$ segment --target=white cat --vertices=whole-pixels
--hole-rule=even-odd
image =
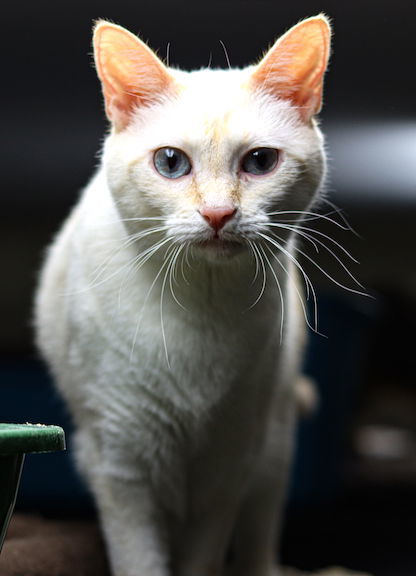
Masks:
[[[112,129],[106,140],[100,167],[50,249],[42,274],[36,304],[37,340],[75,420],[77,460],[96,498],[114,576],[218,576],[224,573],[225,554],[232,543],[232,568],[237,576],[270,576],[277,572],[275,556],[279,509],[285,493],[295,423],[294,383],[300,371],[304,322],[294,246],[295,227],[316,198],[325,175],[323,139],[314,118],[320,110],[323,78],[329,56],[330,32],[327,20],[322,15],[301,22],[278,40],[258,65],[225,71],[205,69],[189,73],[167,68],[147,46],[123,28],[101,20],[94,32],[95,60]]]

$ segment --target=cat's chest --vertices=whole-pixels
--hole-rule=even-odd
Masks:
[[[216,373],[220,368],[229,370],[230,374],[250,356],[254,358],[279,339],[280,315],[280,301],[276,290],[253,285],[252,280],[253,271],[250,263],[244,268],[204,269],[188,270],[187,275],[182,277],[163,273],[163,268],[147,266],[121,277],[116,275],[81,298],[83,311],[89,318],[81,322],[90,331],[101,334],[110,346],[117,348],[122,356],[128,357],[130,364],[150,357],[155,365],[173,367],[177,364],[186,366],[187,373],[195,369],[201,373]],[[263,292],[261,300],[257,302],[260,288]],[[128,263],[132,255],[126,255],[125,259]],[[123,269],[124,259],[118,264]]]
[[[181,305],[168,293],[162,295],[160,288],[156,287],[143,306],[143,292],[139,286],[136,294],[130,290],[130,298],[116,307],[108,306],[106,298],[95,301],[96,311],[86,323],[85,345],[100,338],[99,354],[91,364],[93,369],[112,376],[103,380],[112,384],[111,397],[129,398],[129,408],[132,414],[155,408],[168,419],[175,413],[195,422],[200,421],[225,399],[236,388],[240,389],[242,402],[255,388],[260,392],[264,383],[270,383],[278,361],[279,351],[279,321],[265,302],[252,310],[244,309],[244,303],[233,302],[224,294],[222,300],[210,290],[196,296],[191,303],[185,290],[182,294]]]
[[[140,374],[145,368],[151,367],[151,378],[169,382],[172,373],[184,387],[188,386],[203,391],[224,387],[224,381],[242,380],[249,376],[260,361],[262,366],[275,360],[278,352],[279,330],[278,317],[271,312],[268,319],[263,312],[243,311],[238,314],[233,314],[208,302],[190,309],[181,308],[169,297],[162,303],[156,299],[147,303],[146,311],[137,310],[130,305],[117,315],[104,313],[100,318],[100,331],[108,346],[114,349],[120,361],[127,365],[130,373]]]

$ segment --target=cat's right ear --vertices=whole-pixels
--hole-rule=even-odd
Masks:
[[[129,124],[133,112],[137,107],[149,105],[159,100],[170,91],[174,91],[174,82],[166,67],[152,51],[138,38],[124,28],[106,21],[99,21],[95,26],[93,40],[95,64],[100,81],[101,80],[107,116],[112,123],[116,131],[121,131]]]
[[[324,75],[327,67],[330,49],[331,30],[328,19],[322,14],[305,20],[293,27],[280,38],[264,57],[256,68],[251,80],[255,89],[262,90],[277,97],[289,100],[298,110],[304,121],[309,122],[312,117],[319,112],[322,104],[322,95]]]

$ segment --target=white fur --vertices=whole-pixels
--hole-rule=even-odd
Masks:
[[[220,232],[225,240],[241,242],[242,236],[265,246],[258,232],[269,232],[270,210],[307,210],[320,185],[324,170],[321,134],[314,123],[304,123],[288,102],[250,91],[248,83],[252,69],[226,71],[205,70],[192,73],[171,71],[181,88],[179,94],[150,107],[138,109],[128,129],[107,136],[102,164],[50,249],[42,274],[36,304],[38,343],[71,410],[77,429],[77,460],[97,500],[115,576],[217,576],[223,573],[225,551],[235,534],[235,569],[239,576],[270,576],[274,571],[274,550],[278,510],[284,494],[292,441],[294,418],[293,385],[299,373],[303,336],[303,323],[293,263],[284,251],[277,255],[291,278],[265,248],[274,272],[263,258],[264,271],[246,243],[239,249],[199,244],[212,237],[212,230],[198,211],[202,202],[219,207],[237,195],[238,214]],[[163,146],[180,147],[193,161],[193,174],[175,181],[161,177],[152,166],[153,151]],[[245,152],[260,145],[281,149],[283,162],[272,174],[256,177],[240,173],[239,162]],[[156,241],[167,238],[167,243],[139,267],[132,266],[133,259]],[[172,279],[165,250],[187,242],[194,247],[180,252]],[[160,224],[168,229],[129,243],[133,234]],[[291,254],[292,236],[285,233],[284,248]],[[131,218],[164,218],[147,222]]]

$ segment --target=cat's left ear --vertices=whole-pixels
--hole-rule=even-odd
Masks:
[[[106,21],[99,21],[95,27],[93,41],[95,62],[98,75],[101,80],[107,116],[117,131],[120,131],[129,124],[133,111],[138,107],[148,105],[158,101],[169,92],[174,92],[174,82],[166,67],[156,55],[137,37],[122,27]]]
[[[257,66],[251,78],[252,84],[255,89],[265,91],[280,98],[286,99],[299,109],[302,119],[307,122],[320,111],[322,103],[323,78],[327,67],[329,57],[331,32],[329,22],[325,16],[321,15],[303,21],[292,28],[277,41]]]

